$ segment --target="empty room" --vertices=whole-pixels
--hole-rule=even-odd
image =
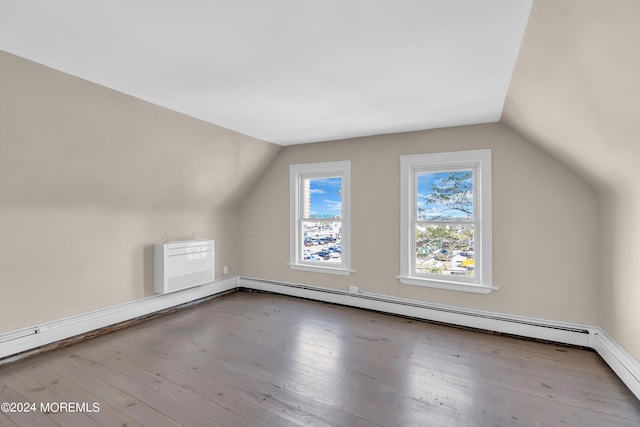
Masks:
[[[0,0],[0,426],[640,426],[640,258],[640,139],[640,3],[635,0],[445,0],[88,1]]]

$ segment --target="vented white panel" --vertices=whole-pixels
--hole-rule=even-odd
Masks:
[[[154,291],[158,294],[163,294],[207,283],[213,281],[215,268],[214,255],[214,240],[188,240],[186,241],[175,241],[154,245]]]

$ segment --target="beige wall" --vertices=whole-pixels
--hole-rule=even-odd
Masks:
[[[153,294],[152,245],[163,241],[165,234],[174,239],[189,237],[213,238],[216,245],[216,276],[220,278],[222,265],[229,265],[232,276],[238,274],[242,253],[237,240],[239,202],[282,147],[241,135],[144,102],[13,56],[0,51],[0,292],[0,332],[112,305]]]
[[[637,256],[640,239],[640,140],[640,121],[638,117],[640,102],[640,51],[637,47],[640,31],[637,19],[640,14],[640,2],[633,0],[535,0],[505,104],[502,121],[519,132],[557,158],[578,170],[597,187],[601,225],[601,255],[598,260],[600,325],[631,355],[640,361],[640,279]]]
[[[242,210],[242,245],[244,253],[241,271],[247,276],[311,284],[346,290],[349,285],[356,285],[365,291],[453,305],[563,321],[598,325],[599,283],[598,205],[595,191],[585,181],[532,144],[502,124],[491,124],[294,146],[284,149],[248,196]],[[400,155],[475,149],[491,148],[493,157],[493,199],[494,285],[501,289],[488,295],[482,295],[403,285],[395,278],[399,273],[399,221]],[[358,272],[347,277],[290,270],[287,266],[289,250],[289,164],[337,160],[352,160],[352,268]]]

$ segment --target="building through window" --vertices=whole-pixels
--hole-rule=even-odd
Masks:
[[[350,161],[290,165],[291,193],[291,232],[290,267],[296,269],[346,275],[350,273]]]

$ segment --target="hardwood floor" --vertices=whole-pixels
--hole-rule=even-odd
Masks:
[[[345,307],[269,294],[238,292],[116,332],[0,367],[0,401],[26,405],[30,412],[0,412],[0,426],[322,426],[640,426],[640,403],[596,354],[591,351],[481,333]]]

